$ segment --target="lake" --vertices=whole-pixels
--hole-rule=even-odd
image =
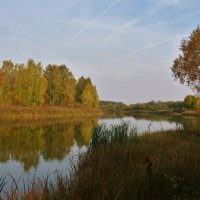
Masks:
[[[139,115],[132,116],[119,118],[118,117],[112,118],[104,118],[100,119],[96,118],[72,119],[42,120],[1,120],[0,125],[0,176],[4,176],[7,175],[7,180],[5,186],[6,190],[10,188],[12,177],[17,180],[19,180],[19,188],[23,183],[23,179],[27,181],[27,176],[30,181],[34,177],[44,177],[58,169],[61,173],[67,173],[70,168],[71,160],[76,162],[77,158],[80,153],[86,152],[91,139],[94,127],[99,124],[104,123],[108,126],[112,124],[117,124],[123,121],[129,122],[131,125],[136,127],[138,131],[138,136],[146,132],[153,132],[163,130],[172,130],[182,128],[186,129],[189,128],[200,128],[200,119],[192,118],[179,118],[171,116]]]

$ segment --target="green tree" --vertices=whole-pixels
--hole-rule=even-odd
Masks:
[[[179,80],[181,84],[185,84],[191,88],[199,97],[200,93],[200,52],[200,27],[197,27],[191,34],[188,39],[183,39],[181,42],[180,51],[181,49],[182,54],[178,56],[179,57],[174,60],[174,63],[171,69],[176,80],[178,79]]]
[[[196,97],[192,95],[187,95],[184,100],[184,101],[186,108],[193,109],[195,108]]]

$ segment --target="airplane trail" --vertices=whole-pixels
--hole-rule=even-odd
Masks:
[[[101,13],[96,17],[88,22],[78,33],[74,35],[70,41],[69,40],[68,45],[74,41],[75,40],[86,31],[87,31],[89,27],[90,27],[97,21],[110,11],[113,6],[117,4],[120,0],[116,0],[114,1]]]

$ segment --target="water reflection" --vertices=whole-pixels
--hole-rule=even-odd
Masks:
[[[5,163],[10,160],[14,160],[20,162],[23,166],[25,171],[29,171],[31,167],[37,168],[42,157],[43,161],[50,161],[56,159],[61,161],[69,154],[72,147],[77,144],[79,148],[89,144],[90,139],[94,128],[98,123],[98,119],[87,119],[79,121],[68,121],[65,123],[59,123],[44,125],[37,125],[35,126],[31,125],[15,127],[0,127],[0,163]]]
[[[162,124],[162,129],[165,130],[174,129],[178,129],[180,128],[186,131],[185,132],[189,131],[188,130],[200,133],[200,118],[198,117],[186,116],[182,116],[164,115],[154,115],[148,114],[144,115],[138,114],[133,116],[136,121],[149,121],[152,125],[154,122],[154,124],[158,123]],[[159,129],[158,127],[152,130],[153,131],[159,131]]]
[[[69,119],[27,120],[14,119],[13,121],[9,120],[0,120],[0,175],[10,173],[16,177],[18,177],[24,173],[29,175],[37,172],[38,176],[42,176],[57,169],[60,170],[65,170],[69,164],[69,159],[81,152],[86,151],[91,139],[94,127],[99,123],[115,124],[119,123],[123,120],[128,121],[133,125],[137,127],[139,134],[148,131],[155,131],[181,128],[200,131],[200,119],[196,118],[186,118],[173,116],[157,115],[133,115],[135,116],[120,118],[106,118],[99,120],[98,118],[74,119]]]

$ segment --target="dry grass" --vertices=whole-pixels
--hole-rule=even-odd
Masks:
[[[9,106],[0,106],[0,119],[11,118],[37,118],[57,118],[68,117],[91,116],[97,116],[97,115],[101,116],[102,114],[101,110],[100,109],[84,107],[73,107],[45,106],[38,107]]]

